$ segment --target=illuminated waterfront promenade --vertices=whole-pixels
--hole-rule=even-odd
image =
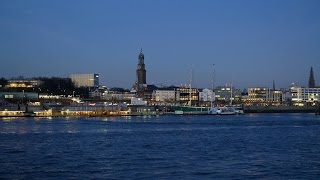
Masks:
[[[6,110],[0,111],[0,117],[98,117],[121,116],[144,116],[167,115],[172,115],[176,113],[173,111],[166,111],[166,112],[153,109],[149,108],[147,107],[134,108],[133,112],[131,107],[127,110],[111,110],[107,111],[99,110],[68,110],[70,109],[60,111],[52,110],[53,109],[30,112],[20,111],[14,111]],[[244,112],[247,113],[314,113],[319,116],[320,107],[300,107],[292,106],[290,107],[284,106],[282,107],[244,107]],[[209,115],[207,111],[197,111],[195,112],[186,112],[179,115]],[[163,109],[168,107],[162,107]]]

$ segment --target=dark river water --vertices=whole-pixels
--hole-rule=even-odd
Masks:
[[[0,179],[320,179],[320,118],[312,114],[249,114],[241,116],[175,116],[141,117],[93,118],[10,118],[0,119]]]

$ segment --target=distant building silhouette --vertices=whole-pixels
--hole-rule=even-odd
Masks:
[[[313,68],[311,66],[310,72],[308,86],[310,88],[315,88],[315,81],[313,72]]]

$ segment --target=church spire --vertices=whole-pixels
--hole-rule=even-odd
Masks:
[[[273,90],[276,90],[275,83],[274,79],[273,82]]]
[[[308,86],[310,88],[315,88],[315,83],[313,71],[313,69],[311,66],[310,72]]]
[[[144,55],[142,49],[142,47],[138,57],[139,61],[139,65],[144,65]]]
[[[142,51],[142,47],[138,57],[139,63],[138,61],[137,74],[137,81],[138,85],[141,85],[146,84],[146,71],[144,61],[144,55]]]

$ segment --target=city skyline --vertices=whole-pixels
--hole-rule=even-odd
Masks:
[[[215,64],[215,85],[231,84],[240,88],[257,86],[264,87],[272,87],[274,79],[277,88],[286,88],[293,82],[307,87],[310,67],[313,66],[315,83],[319,85],[319,78],[320,66],[318,62],[320,58],[320,22],[319,1],[252,1],[248,0],[239,2],[235,1],[132,1],[67,1],[45,1],[0,1],[0,23],[1,27],[0,32],[0,57],[2,64],[0,68],[0,77],[8,78],[20,75],[27,77],[52,76],[69,77],[70,74],[83,73],[100,73],[100,83],[109,86],[131,88],[136,80],[136,69],[140,48],[143,48],[147,73],[147,84],[177,85],[189,83],[191,67],[193,71],[193,87],[211,87],[213,64]]]

